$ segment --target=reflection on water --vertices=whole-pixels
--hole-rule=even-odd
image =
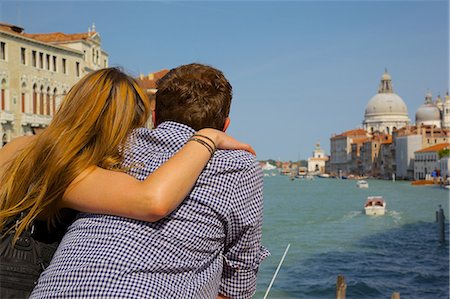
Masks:
[[[330,179],[317,179],[313,181],[290,181],[285,177],[270,177],[265,180],[265,219],[263,233],[263,242],[273,253],[263,264],[260,269],[256,298],[262,298],[287,244],[291,242],[291,248],[270,292],[269,298],[334,298],[337,274],[344,274],[347,284],[347,298],[389,298],[394,291],[400,292],[402,298],[449,298],[449,261],[448,244],[438,244],[438,228],[435,222],[435,212],[439,204],[448,212],[448,191],[434,187],[413,187],[407,182],[369,181],[370,189],[355,189],[355,182]],[[366,197],[372,195],[381,195],[388,201],[386,216],[370,217],[363,214],[362,209]],[[446,227],[448,233],[448,221]]]

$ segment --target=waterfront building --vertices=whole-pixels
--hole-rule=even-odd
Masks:
[[[35,129],[46,128],[57,109],[63,97],[71,87],[75,83],[86,74],[94,70],[109,66],[109,56],[101,47],[101,39],[94,26],[85,33],[69,34],[58,32],[51,33],[33,34],[26,33],[23,28],[10,24],[0,23],[0,129],[1,147],[15,137],[23,135],[31,135]]]
[[[164,69],[153,73],[150,73],[147,75],[140,74],[138,78],[135,78],[141,87],[143,88],[147,95],[150,101],[151,110],[155,110],[155,94],[157,90],[157,81],[160,79],[170,71],[166,69]],[[153,124],[152,117],[151,115],[147,123],[147,127],[149,128],[153,128]]]
[[[352,150],[352,144],[357,143],[362,143],[368,136],[367,131],[363,129],[354,129],[342,133],[338,135],[333,135],[330,139],[330,153],[329,170],[330,174],[336,175],[341,174],[348,174],[355,166],[355,162],[352,163],[352,158],[359,157],[359,148],[355,146],[355,149]]]
[[[436,128],[435,125],[420,125],[416,126],[408,126],[398,130],[394,131],[393,137],[395,149],[396,173],[397,177],[407,179],[414,179],[414,152],[439,144],[448,142],[450,138],[450,129],[440,128]]]
[[[377,132],[375,132],[371,137],[366,139],[363,144],[361,151],[362,171],[359,173],[362,174],[372,176],[388,176],[392,175],[392,165],[393,158],[392,147],[392,136],[388,134]],[[387,163],[391,164],[391,165],[387,165]]]
[[[419,150],[415,152],[414,165],[414,180],[432,180],[432,174],[435,173],[435,176],[441,176],[441,172],[439,168],[440,167],[439,162],[439,151],[446,149],[449,149],[450,143],[441,143]]]
[[[379,132],[387,134],[392,134],[393,131],[409,124],[410,120],[408,116],[407,106],[401,97],[394,93],[391,77],[386,70],[382,76],[380,85],[377,94],[370,99],[366,107],[363,124],[363,128],[370,134],[378,131]]]
[[[440,174],[443,179],[443,181],[447,183],[448,185],[450,182],[450,157],[448,156],[444,156],[446,157],[442,157],[438,162],[438,168],[440,172]]]
[[[320,144],[316,144],[316,148],[313,152],[313,156],[308,158],[308,164],[307,169],[308,173],[325,173],[325,165],[328,158],[325,154],[324,150],[320,147]]]

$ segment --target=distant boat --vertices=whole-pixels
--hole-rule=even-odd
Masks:
[[[382,196],[369,196],[366,201],[365,205],[364,206],[364,210],[366,215],[384,215],[385,213],[386,203]]]
[[[359,188],[368,188],[369,186],[367,181],[363,180],[358,180],[356,184],[356,187]]]
[[[330,175],[326,173],[321,173],[323,174],[319,174],[318,177],[321,178],[329,178],[330,176]]]
[[[309,174],[305,176],[305,179],[308,180],[314,180],[314,176]]]

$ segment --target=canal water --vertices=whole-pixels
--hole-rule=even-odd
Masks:
[[[338,274],[344,275],[347,285],[347,298],[390,298],[394,291],[400,292],[401,298],[440,299],[449,299],[449,248],[448,243],[449,191],[435,186],[412,186],[410,182],[398,181],[369,180],[369,189],[356,189],[356,181],[331,179],[297,180],[292,181],[285,176],[264,177],[264,210],[263,243],[273,254],[262,263],[258,274],[257,291],[255,298],[263,298],[287,245],[291,243],[290,248],[270,291],[268,298],[282,299],[286,298],[335,298],[335,285]],[[367,196],[382,195],[387,203],[386,216],[366,216],[363,212],[363,206]],[[446,216],[446,244],[439,244],[439,232],[435,214],[440,204],[443,208]]]

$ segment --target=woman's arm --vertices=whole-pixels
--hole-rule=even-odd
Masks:
[[[147,221],[156,221],[166,216],[180,204],[193,187],[198,177],[209,160],[211,155],[205,146],[197,142],[188,142],[181,150],[143,181],[139,181],[128,175],[123,173],[105,170],[98,167],[92,167],[86,170],[74,180],[65,193],[62,202],[62,206],[86,212],[109,214]],[[231,137],[220,131],[212,129],[202,129],[198,133],[210,137],[220,149],[242,149],[254,153],[253,149],[247,144],[240,143]]]

